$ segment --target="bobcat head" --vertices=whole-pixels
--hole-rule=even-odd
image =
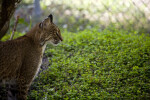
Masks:
[[[41,47],[42,46],[45,44],[49,44],[50,43],[54,45],[56,45],[60,42],[63,41],[60,30],[59,29],[53,22],[53,16],[50,14],[45,20],[38,24],[40,25],[38,26],[40,30],[40,34],[39,39]]]

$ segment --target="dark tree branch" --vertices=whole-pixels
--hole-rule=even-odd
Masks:
[[[10,19],[12,16],[16,8],[17,4],[21,2],[21,0],[0,0],[0,39],[4,36],[9,28],[9,25]]]
[[[11,35],[10,40],[12,40],[15,32],[16,31],[17,23],[18,25],[19,16],[17,16],[13,30]]]

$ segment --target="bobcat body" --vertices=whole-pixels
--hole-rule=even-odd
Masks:
[[[11,98],[15,98],[15,100],[26,100],[28,90],[34,78],[38,72],[38,71],[40,68],[42,61],[43,54],[47,44],[50,43],[55,44],[53,45],[57,44],[63,40],[59,29],[52,21],[54,16],[50,15],[42,22],[37,24],[26,34],[14,40],[12,40],[0,43],[0,84],[3,83],[7,83],[12,85],[8,93],[8,99],[10,100],[14,100]],[[13,85],[15,85],[15,88],[13,88]],[[13,93],[15,90],[16,94]]]

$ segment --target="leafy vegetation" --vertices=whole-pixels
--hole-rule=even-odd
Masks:
[[[49,45],[46,50],[46,55],[49,56],[50,65],[48,69],[40,74],[40,76],[36,78],[36,81],[32,84],[32,88],[29,93],[28,99],[46,100],[56,100],[60,99],[69,100],[83,100],[112,99],[141,99],[145,100],[146,99],[150,99],[150,37],[143,34],[139,35],[135,32],[128,33],[124,31],[111,29],[106,29],[102,31],[95,29],[86,30],[76,33],[70,33],[66,31],[62,34],[64,38],[64,40],[61,44],[56,47]]]

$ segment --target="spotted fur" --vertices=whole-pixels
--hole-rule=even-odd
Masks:
[[[10,89],[8,92],[8,99],[11,100],[26,100],[28,90],[34,78],[38,72],[41,65],[42,61],[43,54],[47,44],[50,43],[54,44],[55,45],[62,41],[63,40],[59,29],[53,22],[53,17],[54,16],[50,15],[45,20],[40,23],[36,24],[27,34],[16,39],[0,43],[0,84],[5,83],[6,85],[6,83],[10,85]],[[14,91],[16,91],[16,94],[14,94]]]

